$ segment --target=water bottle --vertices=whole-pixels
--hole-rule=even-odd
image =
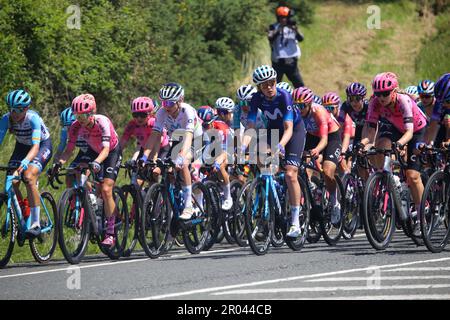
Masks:
[[[401,196],[402,210],[401,217],[403,221],[406,221],[409,214],[409,206],[410,198],[409,200],[410,194],[408,184],[405,182],[404,181],[401,185]]]
[[[394,183],[396,187],[399,192],[400,195],[402,188],[402,184],[399,177],[396,175],[393,176],[394,180]]]
[[[90,193],[89,195],[92,206],[95,212],[96,211],[98,210],[97,198],[95,194]]]

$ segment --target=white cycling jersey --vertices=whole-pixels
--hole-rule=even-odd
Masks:
[[[37,144],[50,138],[50,133],[42,119],[36,111],[28,110],[26,114],[24,119],[19,123],[12,123],[9,118],[11,113],[7,113],[2,119],[0,123],[0,144],[8,129],[14,134],[18,143],[30,146],[34,144]]]
[[[164,108],[159,109],[156,115],[156,119],[155,124],[153,130],[162,133],[164,127],[168,130],[167,134],[171,137],[174,131],[180,129],[193,133],[194,138],[201,137],[203,133],[200,119],[198,117],[195,109],[190,105],[185,103],[181,103],[181,108],[176,118],[172,118]]]

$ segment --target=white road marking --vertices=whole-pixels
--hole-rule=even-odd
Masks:
[[[334,297],[317,297],[299,298],[273,299],[274,300],[347,300],[351,299],[352,301],[359,300],[450,300],[450,295],[446,294],[441,295],[437,294],[425,294],[421,295],[378,295],[358,296],[354,296],[348,297],[350,296]]]
[[[395,280],[423,280],[444,279],[450,279],[450,276],[443,275],[429,276],[386,276],[380,275],[379,277],[380,281]],[[305,282],[339,282],[344,281],[342,282],[349,281],[365,281],[372,280],[373,282],[373,278],[363,277],[336,277],[334,278],[327,278],[308,280]]]
[[[164,256],[157,259],[143,258],[145,259],[137,259],[122,261],[118,261],[114,262],[112,261],[104,263],[87,265],[68,265],[67,267],[63,268],[54,269],[23,273],[6,275],[0,276],[0,279],[11,278],[26,276],[38,275],[42,274],[58,272],[66,272],[72,268],[76,268],[77,267],[81,269],[85,269],[101,267],[114,266],[124,264],[128,264],[140,262],[145,262],[151,260],[163,260],[168,259],[179,258],[187,256],[194,256],[188,252],[187,254],[183,253],[183,254]],[[226,249],[213,251],[209,251],[201,252],[202,255],[226,252],[241,250],[243,248],[234,248],[232,249]]]
[[[326,292],[349,291],[371,291],[394,290],[406,290],[429,289],[435,289],[450,288],[450,284],[426,284],[424,285],[419,284],[415,285],[409,285],[387,286],[372,286],[349,286],[327,287],[308,287],[286,288],[274,288],[252,289],[236,290],[220,292],[211,294],[215,296],[226,295],[236,295],[259,294],[293,293],[298,292],[302,293],[307,292]]]
[[[212,292],[224,290],[236,289],[246,287],[256,286],[268,284],[272,284],[291,281],[301,280],[320,277],[357,272],[372,270],[375,268],[373,266],[368,267],[353,269],[331,272],[316,274],[299,276],[284,278],[262,281],[233,285],[207,288],[167,294],[151,296],[137,299],[135,300],[147,300],[162,299],[178,297]],[[416,261],[398,264],[379,266],[376,268],[393,268],[406,266],[425,263],[442,262],[450,260],[450,258],[439,258],[441,259],[424,260],[420,261]]]
[[[398,268],[390,270],[383,270],[383,272],[411,272],[434,271],[450,271],[450,267],[424,267],[422,268]]]

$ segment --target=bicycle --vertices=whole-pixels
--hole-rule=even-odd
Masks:
[[[105,248],[101,245],[106,233],[106,219],[104,211],[103,200],[101,195],[97,195],[97,189],[99,182],[98,177],[90,167],[88,176],[88,168],[79,166],[75,168],[64,169],[56,168],[54,173],[49,176],[50,183],[55,189],[54,181],[56,180],[58,184],[63,184],[57,177],[66,176],[72,176],[73,187],[66,189],[61,196],[58,205],[58,211],[61,218],[58,222],[59,240],[59,244],[65,258],[70,264],[78,264],[83,258],[86,252],[89,240],[93,243],[97,243],[103,253],[113,260],[119,259],[122,255],[127,242],[127,238],[129,229],[129,219],[128,208],[123,194],[119,187],[114,187],[113,191],[113,195],[116,205],[116,210],[114,230],[116,241],[114,248]],[[79,181],[76,179],[77,173],[80,173]]]
[[[442,155],[446,158],[445,167],[433,173],[429,178],[425,187],[420,208],[420,227],[424,243],[428,250],[434,253],[438,253],[445,249],[450,235],[449,223],[450,201],[450,148],[436,148],[428,147],[423,151],[435,155]]]
[[[24,181],[23,176],[16,176],[7,174],[4,194],[0,192],[0,225],[1,229],[0,240],[0,268],[5,267],[10,260],[15,243],[22,247],[27,239],[25,232],[30,228],[31,218],[25,218],[21,207],[19,204],[18,197],[13,187],[13,181]],[[55,201],[49,192],[41,192],[40,197],[41,210],[40,219],[41,232],[38,237],[29,239],[29,244],[31,252],[35,260],[39,263],[47,263],[52,257],[57,245],[58,234],[56,226],[59,219]],[[9,167],[0,167],[0,171],[13,172],[18,168]]]
[[[183,197],[181,183],[180,179],[175,169],[175,165],[169,157],[164,160],[159,159],[155,162],[150,162],[146,164],[146,169],[149,173],[158,166],[161,170],[162,182],[152,185],[148,191],[144,200],[143,214],[141,220],[141,227],[140,231],[141,243],[146,254],[151,258],[157,258],[168,251],[177,236],[181,230],[183,237],[183,242],[187,250],[193,254],[197,254],[202,251],[209,236],[212,230],[212,217],[214,210],[211,203],[210,194],[205,186],[201,183],[197,182],[192,185],[192,196],[194,207],[194,214],[190,220],[183,221],[179,219],[184,207]]]
[[[285,241],[292,250],[301,250],[307,237],[307,227],[309,223],[310,214],[308,201],[308,197],[303,197],[302,209],[299,216],[301,233],[298,238],[291,238],[286,236],[289,227],[290,215],[287,210],[287,196],[283,199],[280,195],[281,188],[280,187],[284,182],[284,177],[281,175],[275,176],[273,172],[278,170],[277,166],[271,168],[271,164],[277,155],[276,153],[273,157],[267,157],[260,169],[260,174],[252,181],[247,194],[245,213],[246,231],[249,244],[253,252],[257,255],[263,255],[267,253],[270,245],[274,240],[273,235],[276,229],[281,231]],[[304,193],[305,185],[301,181],[301,188]]]
[[[411,214],[411,196],[405,180],[405,172],[406,164],[399,152],[393,144],[393,149],[380,149],[372,148],[367,151],[367,155],[384,154],[384,159],[383,170],[372,173],[366,183],[366,187],[364,191],[363,206],[362,216],[366,235],[373,248],[377,250],[384,250],[389,246],[395,231],[398,219],[398,224],[403,230],[406,235],[414,240],[413,230],[413,226],[415,222]],[[401,167],[398,172],[393,171],[396,166]],[[398,161],[392,161],[392,154]]]
[[[331,206],[332,204],[329,199],[330,194],[326,186],[323,172],[317,163],[317,158],[313,158],[309,152],[304,152],[303,163],[299,171],[299,176],[308,184],[307,193],[308,196],[311,201],[311,218],[309,228],[309,232],[313,232],[313,235],[309,237],[310,244],[318,241],[322,235],[328,245],[335,246],[339,241],[342,235],[344,222],[343,213],[345,210],[343,187],[341,180],[338,175],[335,175],[336,185],[336,201],[341,204],[341,208],[339,222],[336,226],[331,223]],[[314,171],[317,175],[313,175],[309,179],[307,171],[309,170]],[[312,159],[309,161],[305,161],[308,159]]]

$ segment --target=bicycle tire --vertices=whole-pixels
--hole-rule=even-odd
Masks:
[[[447,244],[450,236],[450,230],[448,222],[450,211],[450,186],[450,174],[440,171],[436,171],[428,180],[421,202],[420,213],[421,211],[420,221],[421,231],[424,243],[428,250],[433,253],[439,253],[443,251]],[[437,225],[441,220],[446,230],[437,241],[431,239]],[[442,190],[442,186],[437,186],[440,181],[444,182],[443,184],[447,189]],[[443,199],[445,203],[437,202]],[[427,203],[428,201],[428,211],[426,211]],[[435,212],[436,208],[439,211]]]
[[[126,247],[124,248],[123,255],[125,257],[130,257],[135,248],[139,240],[140,219],[142,207],[142,199],[140,193],[134,185],[126,185],[121,188],[127,202],[128,204],[128,196],[132,197],[129,211],[129,221],[130,225],[128,239]]]
[[[208,237],[205,243],[203,250],[208,251],[217,243],[219,236],[225,237],[221,231],[222,221],[222,213],[220,205],[220,193],[218,187],[216,183],[212,181],[206,181],[204,184],[208,191],[210,195],[211,204],[214,211],[215,212],[213,218],[211,222],[212,231]]]
[[[7,195],[1,192],[0,197],[0,239],[1,243],[0,248],[3,248],[0,252],[0,268],[4,268],[9,262],[14,248],[17,231],[16,217],[13,210],[7,210]],[[8,216],[10,217],[8,227],[6,224],[6,219]]]
[[[322,236],[322,233],[320,225],[320,218],[322,214],[322,209],[319,204],[316,203],[315,199],[309,199],[311,200],[310,223],[308,229],[307,239],[308,243],[313,244],[318,242]],[[320,179],[315,176],[311,176],[311,182],[318,186],[320,183]],[[314,198],[314,193],[313,196]]]
[[[378,172],[371,175],[366,183],[366,187],[364,192],[362,217],[363,219],[364,229],[368,240],[372,247],[377,250],[384,250],[389,246],[395,231],[395,221],[396,217],[394,200],[392,198],[392,190],[395,187],[386,174]],[[384,219],[389,221],[383,227],[383,237],[380,237],[375,224],[374,215],[372,212],[372,205],[378,204],[370,198],[373,193],[376,182],[381,179],[388,180],[384,182],[388,184],[386,187],[388,191],[391,212],[385,214],[386,219]]]
[[[360,198],[361,192],[357,182],[357,177],[353,174],[346,174],[342,180],[344,188],[345,209],[344,216],[344,226],[342,235],[345,240],[351,240],[354,236],[357,230],[358,224],[360,218],[361,202],[362,202]],[[349,192],[354,193],[350,199],[349,197]]]
[[[76,228],[75,223],[74,210],[70,208],[71,204],[70,203],[72,198],[77,195],[77,190],[73,188],[69,188],[64,191],[58,204],[58,214],[60,218],[57,223],[58,227],[58,239],[59,245],[65,259],[71,264],[79,264],[86,252],[90,234],[90,230],[89,213],[85,212],[87,208],[93,210],[91,203],[86,199],[87,195],[86,190],[81,196],[81,203],[80,218],[83,221]],[[79,244],[72,251],[66,243],[66,241],[71,241],[75,238],[80,238]],[[65,227],[75,233],[75,236],[70,235],[65,231]]]
[[[56,203],[52,195],[48,192],[42,192],[40,197],[44,200],[48,200],[50,206],[46,205],[48,211],[52,220],[53,227],[51,233],[42,233],[36,238],[30,240],[29,243],[31,252],[35,260],[39,263],[43,264],[48,262],[52,257],[56,248],[58,241],[58,237],[57,226],[59,218],[58,212],[57,208]],[[40,224],[42,231],[46,227],[49,222],[42,203],[41,203]]]

